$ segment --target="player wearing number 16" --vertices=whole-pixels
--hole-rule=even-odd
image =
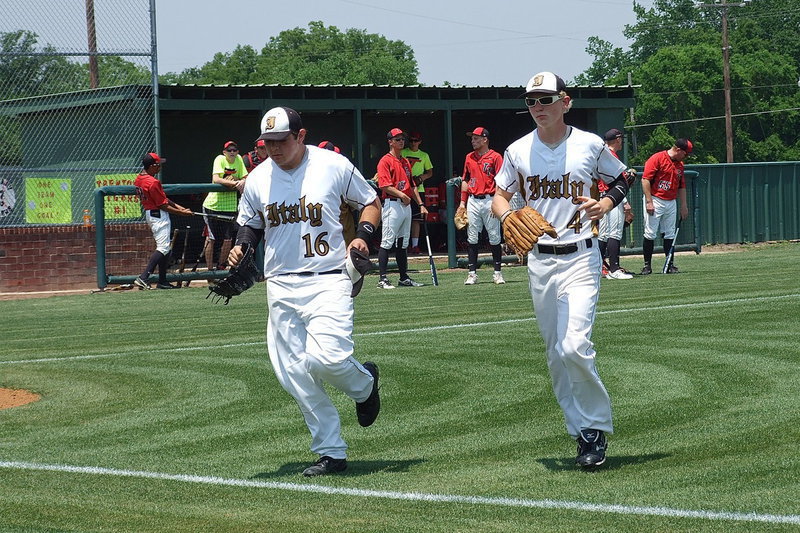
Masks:
[[[595,366],[595,350],[591,338],[600,285],[601,260],[593,225],[626,196],[629,185],[624,165],[609,151],[600,137],[567,125],[564,116],[570,109],[572,102],[562,79],[551,72],[542,72],[532,77],[526,87],[525,102],[537,129],[512,143],[506,150],[501,168],[495,179],[497,187],[492,206],[493,212],[502,220],[504,232],[519,234],[519,226],[520,212],[511,212],[509,201],[514,193],[520,192],[527,204],[521,211],[533,209],[539,212],[556,230],[539,224],[538,241],[527,254],[529,283],[537,322],[545,344],[547,362],[556,398],[564,414],[568,434],[578,442],[577,464],[585,468],[594,468],[605,463],[606,434],[613,431],[610,398]],[[609,192],[600,200],[596,184],[599,179],[609,184]]]
[[[341,434],[339,413],[324,389],[325,383],[339,390],[356,402],[356,412],[360,426],[370,426],[379,413],[378,370],[374,363],[361,363],[353,357],[353,284],[346,270],[346,260],[350,247],[369,254],[368,243],[380,218],[381,206],[373,189],[347,158],[335,152],[304,144],[307,133],[297,112],[283,106],[268,111],[262,119],[260,140],[265,140],[269,159],[258,165],[248,177],[239,205],[238,223],[240,227],[228,258],[230,264],[235,267],[242,258],[242,246],[254,247],[264,239],[264,276],[266,281],[268,305],[267,346],[271,363],[280,384],[297,402],[311,435],[311,450],[320,458],[303,472],[307,477],[343,471],[346,467],[347,446]],[[341,200],[362,212],[355,238],[346,247],[340,216]]]

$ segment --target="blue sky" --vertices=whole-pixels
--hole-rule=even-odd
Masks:
[[[258,50],[272,37],[287,29],[307,26],[309,21],[320,20],[341,30],[355,28],[403,41],[414,49],[420,72],[419,79],[425,85],[440,85],[446,81],[456,84],[491,86],[521,86],[537,71],[552,70],[568,81],[591,65],[591,58],[585,51],[587,37],[596,35],[619,46],[628,44],[622,33],[625,25],[635,22],[631,0],[503,0],[492,2],[472,0],[436,0],[425,3],[397,3],[362,0],[306,0],[293,2],[244,0],[222,2],[207,0],[179,1],[158,1],[156,9],[160,73],[174,72],[209,61],[215,52],[231,51],[239,44],[250,44]],[[643,0],[641,4],[649,7],[653,0]]]

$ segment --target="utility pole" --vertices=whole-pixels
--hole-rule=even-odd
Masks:
[[[99,80],[97,56],[97,45],[95,21],[94,6],[94,0],[86,0],[85,4],[87,27],[89,62],[90,88],[94,89],[99,87]]]
[[[724,106],[727,162],[734,163],[733,144],[731,101],[730,94],[731,87],[730,76],[730,50],[728,34],[728,7],[742,7],[746,5],[748,1],[735,3],[731,3],[726,0],[721,0],[721,3],[707,4],[700,4],[699,7],[720,9],[721,15],[722,43],[723,61]]]

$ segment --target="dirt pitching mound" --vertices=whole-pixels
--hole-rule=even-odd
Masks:
[[[37,401],[41,399],[40,395],[30,391],[21,389],[16,389],[0,388],[0,409],[6,409],[20,406]]]

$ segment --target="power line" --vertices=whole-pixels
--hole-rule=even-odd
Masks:
[[[644,124],[628,125],[625,126],[626,129],[633,129],[645,127],[674,124],[696,122],[720,119],[724,119],[726,115],[721,115],[719,116],[694,118],[690,119],[670,121]],[[731,115],[732,118],[777,113],[800,110],[800,107],[791,108],[738,114]]]

